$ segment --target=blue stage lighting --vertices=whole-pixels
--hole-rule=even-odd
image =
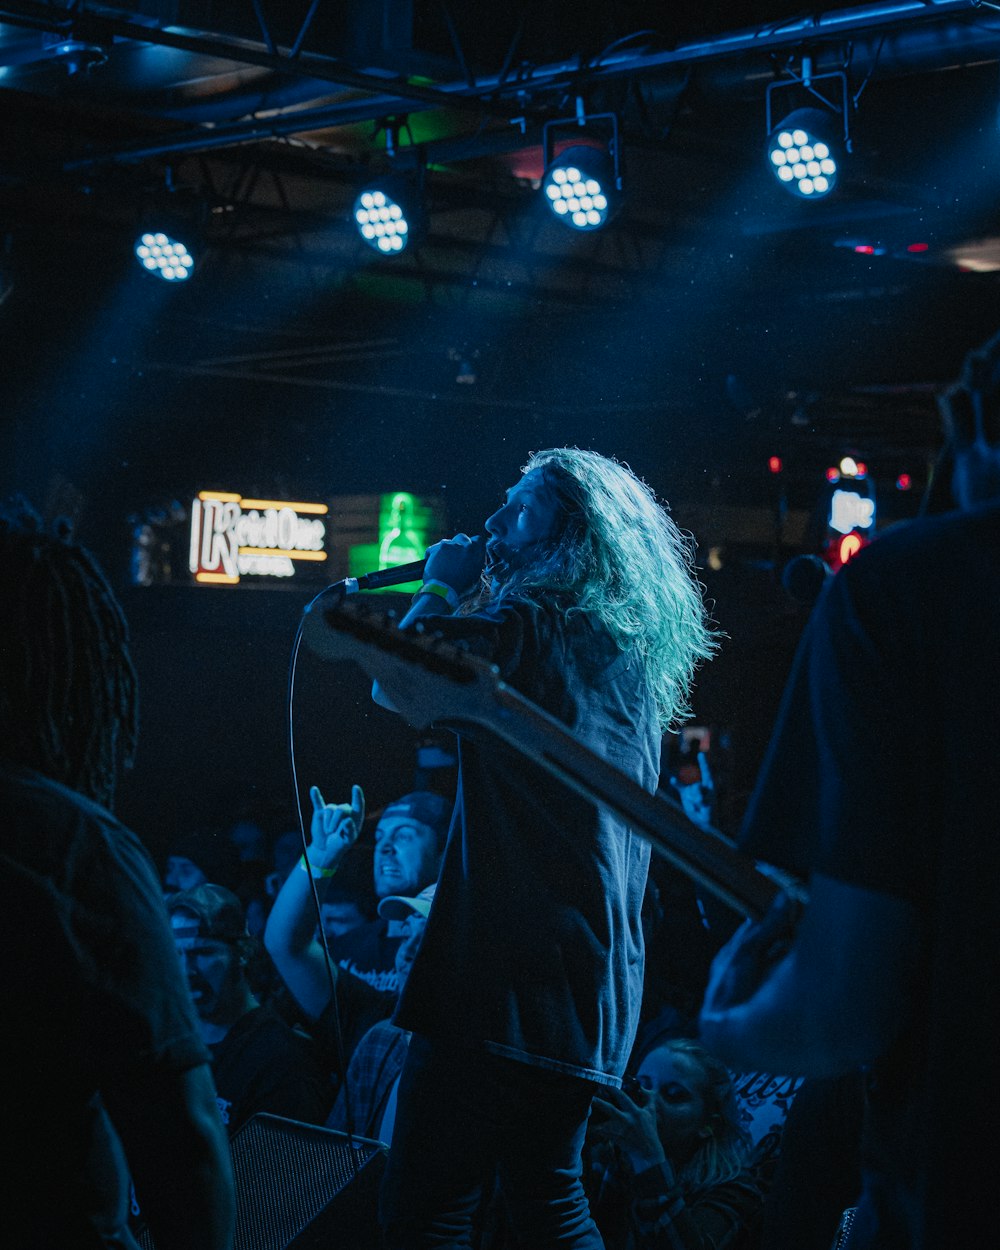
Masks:
[[[356,197],[353,207],[353,218],[361,238],[378,253],[385,256],[397,255],[412,246],[422,220],[423,215],[418,193],[402,179],[388,179],[366,185]]]
[[[835,126],[831,125],[831,115],[818,109],[799,109],[787,116],[769,135],[767,152],[769,166],[773,174],[788,191],[803,199],[818,199],[830,193],[836,184],[840,162],[839,146],[833,134]]]
[[[592,231],[603,226],[617,205],[618,192],[612,159],[606,150],[584,145],[578,145],[566,149],[547,166],[543,181],[542,192],[553,214],[566,225],[581,231]]]
[[[185,243],[161,231],[148,230],[143,232],[134,244],[134,255],[146,271],[167,281],[183,281],[190,277],[195,263],[195,258]]]

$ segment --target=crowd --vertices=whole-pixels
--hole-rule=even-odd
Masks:
[[[22,500],[0,516],[0,552],[14,593],[0,621],[0,787],[6,818],[0,861],[3,967],[16,1010],[9,1029],[4,1226],[15,1246],[133,1246],[141,1222],[162,1250],[221,1250],[232,1242],[236,1203],[227,1142],[260,1112],[383,1143],[388,1158],[378,1214],[390,1250],[421,1246],[598,1250],[828,1250],[834,1240],[857,1250],[923,1250],[985,1242],[995,1151],[962,1149],[992,1139],[993,1087],[971,1091],[970,1076],[988,1071],[997,981],[989,918],[995,862],[996,582],[1000,549],[1000,335],[943,398],[947,440],[935,496],[953,490],[948,511],[883,538],[830,582],[805,632],[767,759],[739,838],[746,852],[809,882],[804,902],[781,894],[768,915],[733,932],[682,875],[658,862],[617,813],[568,794],[532,762],[464,732],[452,783],[391,797],[370,820],[361,786],[337,803],[312,786],[308,829],[269,839],[251,818],[222,831],[185,831],[167,847],[158,879],[145,847],[111,815],[117,781],[137,742],[136,686],[123,615],[100,568],[65,532],[47,532]],[[423,584],[400,628],[428,617],[648,790],[658,785],[661,738],[681,717],[694,667],[715,649],[683,539],[654,497],[625,467],[593,453],[567,449],[537,454],[486,525],[488,541],[460,535],[429,549]],[[707,741],[662,782],[695,824],[708,825],[716,798]],[[981,731],[941,756],[923,728],[960,708]],[[400,681],[373,687],[376,702],[407,714],[412,696]]]
[[[256,1112],[266,1112],[391,1144],[396,1091],[411,1035],[391,1020],[431,912],[454,796],[423,790],[395,798],[366,820],[364,793],[356,784],[349,802],[329,804],[314,785],[307,851],[281,863],[284,839],[255,838],[253,859],[237,853],[254,822],[242,821],[227,832],[174,840],[164,861],[163,885],[174,936],[212,1064],[221,1119],[231,1135]],[[794,1082],[774,1083],[761,1099],[761,1081],[728,1070],[696,1041],[697,980],[707,967],[703,959],[689,977],[670,983],[661,972],[678,957],[671,948],[685,931],[688,952],[721,944],[722,935],[707,936],[696,893],[668,866],[653,863],[644,906],[649,991],[624,1093],[609,1087],[595,1100],[587,1141],[585,1183],[596,1223],[608,1248],[760,1247],[762,1211]],[[696,770],[687,756],[667,784],[690,816],[709,823],[716,795],[707,753],[698,752]],[[499,1197],[491,1195],[477,1215],[477,1245],[486,1250],[509,1246]],[[251,935],[247,911],[262,900],[264,925]],[[665,925],[664,896],[674,903],[673,924]]]

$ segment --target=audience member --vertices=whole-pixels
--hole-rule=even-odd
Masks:
[[[599,1091],[594,1100],[591,1130],[593,1176],[592,1211],[608,1250],[736,1250],[754,1245],[763,1198],[762,1184],[751,1164],[751,1138],[742,1126],[732,1079],[725,1067],[698,1043],[675,1037],[652,1050],[639,1065],[637,1083],[627,1092],[608,1087]]]
[[[395,1006],[396,995],[385,995],[359,982],[352,990],[356,995],[361,990],[392,1002],[383,1004],[387,1009],[385,1018],[372,1025],[360,1039],[350,1058],[345,1085],[341,1088],[327,1123],[329,1127],[345,1130],[350,1122],[354,1132],[390,1144],[395,1111],[395,1094],[411,1034],[393,1024],[388,1017]],[[397,970],[401,989],[420,945],[436,887],[432,884],[415,897],[389,896],[379,902],[379,914],[384,918],[403,924],[405,936],[397,952]]]
[[[132,757],[137,731],[136,682],[121,608],[93,558],[62,535],[49,537],[22,500],[0,514],[0,564],[6,581],[0,635],[0,945],[5,996],[4,1241],[20,1250],[135,1245],[127,1226],[130,1172],[158,1250],[228,1250],[235,1210],[229,1155],[216,1112],[209,1060],[172,946],[155,867],[140,843],[110,812],[119,773]]]
[[[302,904],[313,897],[308,875],[314,878],[321,904],[364,823],[364,794],[359,786],[352,787],[352,804],[326,804],[317,786],[310,791],[313,808],[308,859],[300,857],[298,868],[289,874],[276,899],[264,934],[267,948],[287,985],[311,1018],[317,1018],[330,997],[323,950],[315,938],[315,915]],[[450,804],[439,795],[417,791],[387,805],[375,829],[373,880],[375,894],[380,898],[393,894],[413,897],[436,879],[447,834]],[[399,987],[395,956],[403,937],[401,922],[381,917],[344,934],[328,944],[335,963],[380,990],[396,993]]]
[[[377,901],[373,884],[373,849],[369,846],[356,843],[346,851],[334,877],[327,880],[325,893],[320,910],[320,922],[329,944],[377,918]]]
[[[166,901],[174,938],[199,1019],[202,1038],[211,1053],[220,1116],[230,1135],[255,1113],[265,1112],[306,1122],[322,1123],[331,1100],[323,1073],[307,1039],[299,1035],[268,1008],[260,1005],[248,982],[247,968],[257,943],[247,933],[243,908],[235,894],[221,886],[209,883],[168,896]]]

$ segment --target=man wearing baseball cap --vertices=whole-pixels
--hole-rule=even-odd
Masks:
[[[321,1123],[330,1104],[322,1069],[307,1041],[255,997],[247,977],[247,967],[259,947],[257,939],[248,936],[243,906],[237,896],[223,886],[206,883],[165,898],[175,943],[196,1010],[203,1039],[210,1052],[220,1115],[230,1135],[255,1113],[264,1112],[312,1123]]]
[[[310,845],[279,891],[267,922],[264,942],[283,980],[310,1020],[318,1019],[329,1003],[330,987],[324,950],[316,938],[316,919],[310,877],[314,879],[321,903],[350,846],[356,841],[364,821],[365,801],[361,786],[353,786],[351,803],[327,804],[316,785],[310,791],[313,807]],[[373,871],[375,894],[380,900],[392,896],[413,898],[437,879],[449,824],[451,805],[443,796],[427,791],[414,791],[386,805],[376,826]],[[395,994],[400,990],[396,956],[404,936],[400,920],[387,918],[380,910],[379,919],[352,930],[328,945],[335,964],[367,982],[375,989]]]

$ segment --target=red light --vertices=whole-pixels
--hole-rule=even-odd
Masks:
[[[845,564],[859,552],[865,544],[862,539],[857,533],[851,532],[843,537],[840,541],[838,549],[838,555],[841,566]]]
[[[831,466],[826,471],[825,475],[828,482],[834,483],[840,480],[840,473],[838,469]]]
[[[856,465],[856,477],[863,478],[867,475],[867,467],[865,463],[859,461]]]
[[[768,458],[768,465],[769,471],[773,474],[780,474],[783,469],[783,463],[780,457],[773,455]]]
[[[907,246],[906,250],[911,253],[921,253],[929,250],[929,246],[927,243],[919,242],[918,243],[914,243]]]
[[[897,477],[896,484],[896,488],[901,491],[907,491],[911,489],[912,483],[911,475],[907,473],[902,473]]]
[[[854,252],[859,254],[872,255],[875,253],[875,249],[873,245],[865,245],[855,245]]]

